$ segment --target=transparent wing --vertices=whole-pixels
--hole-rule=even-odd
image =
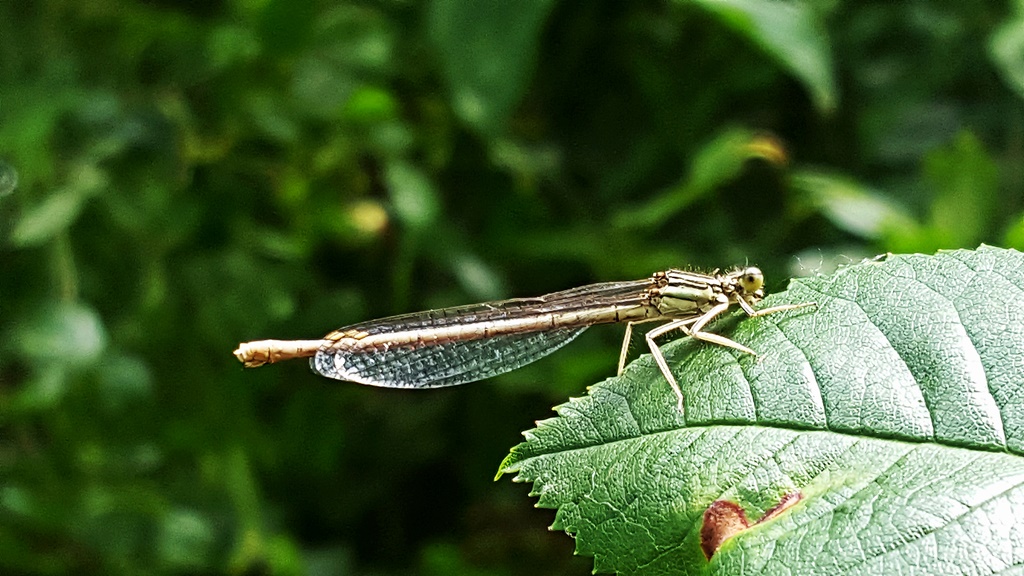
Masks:
[[[449,386],[471,382],[507,372],[539,359],[569,342],[594,322],[583,319],[587,310],[639,307],[644,290],[650,287],[651,280],[596,284],[555,293],[537,298],[517,299],[448,308],[398,316],[358,324],[338,330],[326,337],[332,343],[322,347],[310,361],[314,370],[327,377],[383,387],[420,388]],[[506,333],[484,328],[524,319],[525,324],[540,315],[563,312],[572,317],[579,312],[580,324],[564,323],[557,325],[542,323],[526,326],[521,331]],[[455,335],[450,331],[440,338],[438,332],[457,328]],[[396,334],[396,342],[389,342],[385,335]]]
[[[383,349],[378,348],[351,350],[336,347],[321,349],[310,361],[312,368],[326,377],[378,386],[401,388],[428,388],[458,385],[483,379],[510,371],[532,362],[558,349],[584,331],[586,327],[541,332],[532,332],[465,341],[455,341],[415,347],[407,345]]]

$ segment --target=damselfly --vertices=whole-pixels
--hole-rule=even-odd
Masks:
[[[593,284],[533,298],[514,299],[400,315],[341,328],[318,340],[292,341],[268,340],[242,343],[233,354],[249,368],[288,359],[309,357],[312,368],[326,377],[369,385],[397,388],[433,388],[468,383],[511,371],[555,351],[592,325],[626,322],[626,332],[619,358],[618,373],[623,371],[634,324],[657,321],[667,322],[646,333],[647,344],[659,368],[677,396],[680,412],[683,405],[683,394],[656,340],[674,329],[694,338],[754,355],[754,350],[720,335],[703,331],[707,324],[736,304],[750,317],[815,305],[811,303],[782,305],[760,310],[753,308],[764,297],[762,272],[753,266],[722,273],[703,274],[673,269],[656,273],[644,280]]]

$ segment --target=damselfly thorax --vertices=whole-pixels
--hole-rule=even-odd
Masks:
[[[433,388],[468,383],[511,371],[545,356],[572,340],[588,327],[598,324],[623,323],[627,325],[618,365],[618,373],[623,372],[634,324],[657,321],[665,322],[644,335],[658,367],[677,396],[682,411],[683,394],[656,340],[674,329],[694,338],[755,355],[753,350],[720,335],[704,331],[705,325],[736,304],[751,317],[809,306],[813,303],[778,306],[761,310],[753,308],[763,297],[764,278],[759,268],[749,267],[724,273],[703,274],[673,269],[656,273],[644,280],[594,284],[537,297],[507,300],[426,311],[360,323],[334,331],[320,340],[294,341],[266,340],[240,344],[234,355],[249,368],[293,358],[309,357],[312,368],[326,377],[371,385],[398,388]]]

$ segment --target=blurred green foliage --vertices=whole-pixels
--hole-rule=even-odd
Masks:
[[[0,510],[0,572],[7,574],[586,574],[591,562],[572,556],[572,539],[543,530],[554,514],[534,509],[523,486],[489,480],[510,445],[553,405],[614,371],[619,330],[598,328],[550,359],[483,384],[422,393],[371,389],[318,379],[301,361],[245,372],[230,354],[239,340],[316,337],[344,324],[384,315],[509,296],[535,295],[594,281],[638,278],[670,265],[709,268],[756,262],[777,290],[787,278],[888,250],[929,252],[985,242],[1024,248],[1023,4],[992,2],[719,1],[478,3],[465,1],[177,0],[15,0],[0,3]]]

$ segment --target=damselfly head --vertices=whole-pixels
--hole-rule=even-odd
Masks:
[[[763,297],[763,289],[764,279],[763,274],[759,268],[755,267],[747,267],[740,269],[734,270],[727,275],[736,291],[744,294]]]

